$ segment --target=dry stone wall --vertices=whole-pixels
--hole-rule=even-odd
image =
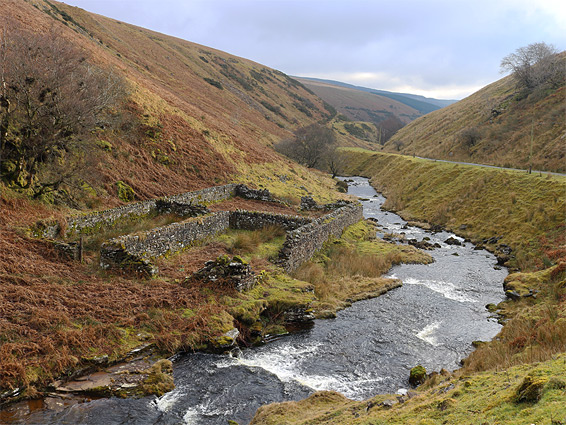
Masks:
[[[100,264],[102,268],[121,267],[128,268],[143,274],[154,275],[158,272],[157,267],[151,262],[154,258],[181,251],[190,246],[195,242],[225,231],[229,226],[230,212],[224,211],[207,216],[195,218],[161,227],[146,232],[118,237],[107,242],[102,245],[100,255]]]
[[[230,218],[230,228],[246,230],[254,230],[263,228],[271,225],[280,226],[287,231],[293,230],[312,222],[313,220],[309,218],[279,214],[274,214],[242,210],[238,210],[231,213]]]
[[[43,237],[54,239],[60,236],[68,238],[76,235],[93,233],[102,228],[112,227],[116,222],[127,220],[134,220],[164,213],[164,205],[172,206],[168,212],[189,211],[198,213],[199,207],[212,202],[221,201],[236,196],[248,199],[275,202],[281,202],[274,198],[267,189],[259,190],[251,189],[242,184],[227,184],[227,185],[211,187],[196,191],[169,196],[158,199],[137,202],[106,210],[72,217],[67,220],[67,227],[64,235],[60,235],[61,229],[59,223],[51,223],[38,226],[38,232]]]
[[[101,268],[121,267],[152,276],[159,272],[153,262],[155,258],[178,252],[190,246],[195,242],[225,231],[229,228],[251,230],[259,229],[269,225],[279,225],[287,231],[286,239],[279,255],[279,263],[287,271],[292,271],[311,258],[331,236],[339,237],[345,227],[355,223],[363,218],[361,204],[350,204],[320,218],[315,220],[297,216],[246,211],[220,212],[157,228],[147,232],[122,236],[102,244],[100,256]]]
[[[102,227],[110,227],[120,220],[136,219],[161,214],[165,212],[176,213],[181,216],[207,214],[144,232],[118,237],[103,244],[101,248],[100,259],[102,268],[119,267],[127,267],[137,272],[153,276],[158,272],[157,267],[152,262],[155,258],[180,251],[198,241],[225,231],[229,228],[249,230],[259,229],[271,225],[282,226],[288,234],[279,255],[279,264],[289,273],[311,258],[331,236],[339,237],[345,227],[355,223],[363,218],[361,204],[332,204],[324,208],[338,208],[326,215],[315,220],[306,217],[238,210],[231,212],[226,211],[210,214],[205,204],[238,196],[244,198],[272,202],[280,202],[273,198],[268,190],[255,190],[240,184],[230,184],[196,191],[131,204],[95,213],[74,217],[68,220],[67,237],[74,234],[91,233]],[[44,227],[41,231],[44,237],[56,238],[61,233],[57,225]]]
[[[304,262],[310,259],[316,251],[320,250],[325,242],[332,236],[339,237],[345,228],[363,219],[363,210],[361,205],[357,203],[345,206],[317,219],[310,223],[287,233],[286,240],[280,252],[279,257],[280,265],[288,272],[294,271]]]

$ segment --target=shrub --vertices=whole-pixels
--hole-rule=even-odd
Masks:
[[[213,79],[204,77],[204,80],[211,85],[218,88],[219,89],[223,90],[223,87],[221,83]]]

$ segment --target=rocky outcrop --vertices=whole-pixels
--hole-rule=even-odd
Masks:
[[[450,245],[461,246],[462,244],[462,242],[458,239],[451,236],[443,242],[447,244]]]
[[[415,239],[408,239],[407,242],[408,244],[413,246],[419,249],[426,250],[433,250],[436,248],[441,248],[440,244],[436,243],[432,244],[428,240],[422,239],[424,240],[419,241]]]

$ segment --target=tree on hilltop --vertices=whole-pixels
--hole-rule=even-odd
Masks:
[[[548,82],[552,85],[556,85],[564,82],[564,66],[560,65],[557,56],[558,52],[554,46],[542,42],[531,44],[527,46],[519,48],[513,53],[506,56],[502,59],[500,67],[502,72],[511,72],[520,87],[528,89],[533,89],[543,84]]]

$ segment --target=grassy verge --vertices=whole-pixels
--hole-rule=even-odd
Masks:
[[[426,221],[443,226],[477,242],[494,237],[501,237],[496,244],[486,245],[494,251],[503,243],[512,246],[514,253],[509,264],[524,271],[535,270],[550,265],[566,254],[566,250],[554,252],[548,248],[559,249],[564,242],[564,234],[566,227],[566,177],[551,175],[543,175],[439,162],[404,156],[377,153],[356,149],[344,150],[348,162],[347,172],[353,175],[361,175],[372,178],[372,183],[387,196],[386,208],[397,211],[405,218]]]

